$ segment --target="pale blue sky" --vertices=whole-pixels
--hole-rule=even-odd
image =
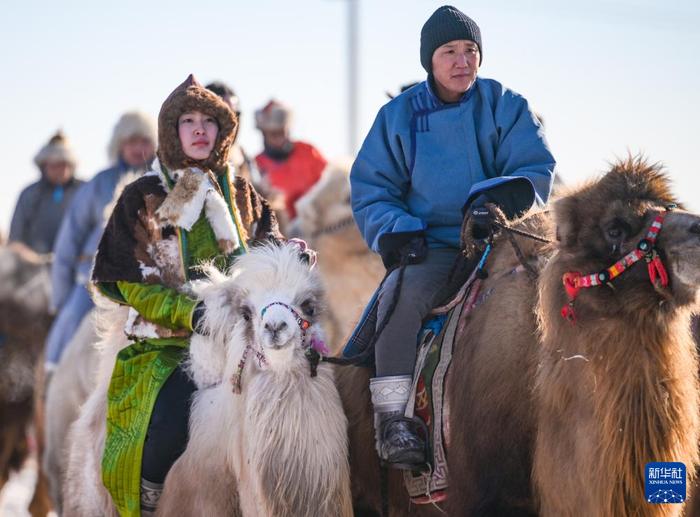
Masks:
[[[128,0],[108,3],[80,1],[44,2],[29,0],[4,5],[0,34],[0,109],[5,123],[0,124],[1,149],[5,158],[4,187],[0,192],[0,229],[6,234],[14,204],[21,188],[39,176],[31,158],[57,128],[62,127],[72,140],[80,160],[79,177],[88,178],[107,165],[106,147],[114,123],[122,112],[136,107],[156,115],[163,99],[192,71],[203,83],[218,78],[231,84],[241,98],[243,109],[241,141],[250,154],[258,152],[261,141],[252,124],[253,112],[273,95],[295,108],[294,136],[312,142],[330,158],[343,156],[347,150],[346,79],[346,0],[233,0],[189,2]],[[480,25],[484,44],[481,76],[496,79],[525,96],[546,121],[548,138],[565,180],[571,183],[604,171],[607,162],[630,151],[644,151],[650,159],[666,163],[681,199],[699,211],[700,170],[695,154],[700,146],[698,127],[700,120],[700,3],[688,1],[627,0],[582,2],[493,0],[473,3],[453,2]],[[419,35],[422,24],[443,1],[360,0],[359,142],[364,137],[388,91],[397,91],[401,84],[425,78],[419,60]]]

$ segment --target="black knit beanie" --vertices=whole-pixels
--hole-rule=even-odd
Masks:
[[[481,64],[483,53],[480,30],[477,24],[465,14],[453,6],[446,5],[437,9],[426,22],[421,30],[420,53],[421,64],[428,73],[432,73],[432,56],[437,48],[453,40],[469,40],[476,43],[480,53],[479,64]]]

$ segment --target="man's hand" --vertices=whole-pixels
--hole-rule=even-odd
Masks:
[[[486,204],[491,202],[486,196],[482,194],[475,199],[472,203],[469,210],[469,216],[472,222],[472,237],[476,240],[481,240],[488,239],[492,232],[493,222],[495,221],[495,217],[493,213]]]
[[[427,258],[428,248],[424,230],[418,231],[389,233],[381,235],[379,239],[379,252],[382,258],[384,265],[388,269],[401,265],[412,264],[418,264]]]
[[[423,262],[427,256],[428,250],[425,237],[421,236],[419,237],[415,237],[408,242],[399,250],[402,259],[402,263],[407,264],[417,264]]]

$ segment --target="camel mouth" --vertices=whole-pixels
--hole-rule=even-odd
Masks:
[[[265,358],[265,365],[264,370],[269,370],[273,372],[286,372],[296,370],[301,361],[305,362],[300,339],[293,337],[283,342],[265,342],[261,348],[263,354]]]
[[[292,340],[290,340],[284,343],[274,343],[268,346],[269,351],[270,350],[277,351],[286,349],[291,347],[292,345]]]
[[[685,285],[696,289],[700,289],[700,246],[689,246],[691,245],[678,248],[668,252],[668,261],[672,271],[673,276],[676,280]]]
[[[267,334],[263,338],[262,349],[267,353],[283,352],[297,348],[297,342],[301,342],[300,336],[296,333],[283,336]]]

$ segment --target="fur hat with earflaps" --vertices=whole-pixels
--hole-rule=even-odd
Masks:
[[[47,144],[42,147],[34,158],[35,164],[41,169],[46,162],[51,160],[56,161],[63,161],[69,163],[74,169],[77,164],[77,160],[68,140],[60,129],[52,136]]]
[[[156,133],[155,122],[151,116],[145,113],[138,111],[132,111],[123,114],[116,123],[107,150],[110,162],[114,163],[119,159],[122,145],[131,138],[136,137],[141,137],[149,139],[155,144],[156,140]]]
[[[190,74],[187,79],[174,90],[163,103],[158,118],[158,146],[157,155],[161,163],[171,170],[193,167],[208,169],[218,172],[224,169],[228,161],[229,150],[234,140],[238,127],[238,121],[236,116],[226,103],[217,95],[203,86]],[[193,160],[185,155],[180,142],[178,132],[178,120],[181,114],[192,111],[198,111],[214,117],[217,121],[219,127],[216,141],[213,150],[206,160]]]

